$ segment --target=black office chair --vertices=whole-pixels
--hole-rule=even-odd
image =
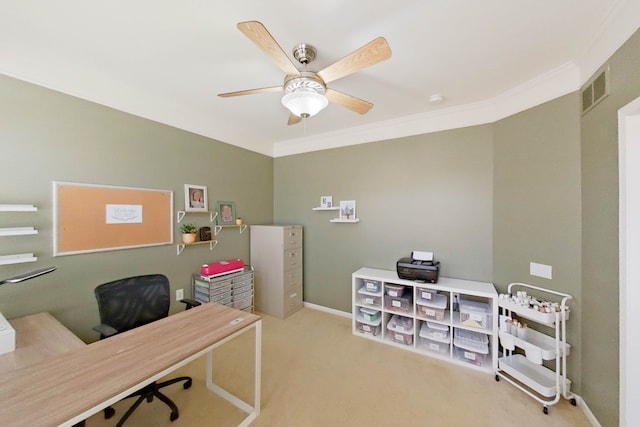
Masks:
[[[100,339],[104,339],[125,331],[150,323],[168,316],[170,301],[170,288],[168,278],[161,274],[154,274],[126,278],[99,285],[94,291],[98,304],[101,324],[93,328],[100,333]],[[172,384],[184,381],[183,388],[188,390],[192,383],[192,378],[184,376],[161,382],[154,382],[131,394],[126,398],[139,397],[136,401],[122,417],[118,422],[117,427],[121,426],[141,403],[146,399],[149,403],[156,397],[171,408],[170,420],[174,421],[180,416],[176,404],[159,390]],[[183,303],[187,304],[186,310],[201,304],[195,300],[183,299]],[[104,418],[111,418],[116,412],[111,406],[104,410]]]

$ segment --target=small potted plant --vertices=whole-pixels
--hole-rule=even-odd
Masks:
[[[197,228],[194,224],[186,223],[182,225],[181,224],[180,229],[182,233],[182,239],[184,244],[193,244],[196,240],[197,232]]]

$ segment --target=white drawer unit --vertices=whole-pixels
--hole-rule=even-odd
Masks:
[[[299,225],[251,225],[250,230],[251,263],[255,269],[255,307],[258,312],[280,318],[284,318],[302,308],[303,304],[303,228]]]
[[[442,277],[435,284],[399,279],[395,271],[362,268],[352,274],[353,334],[390,345],[490,373],[496,372],[498,365],[498,295],[493,284]]]
[[[249,267],[245,267],[244,271],[211,278],[204,277],[199,274],[192,274],[192,295],[195,300],[205,303],[209,302],[213,302],[232,307],[238,309],[253,312],[254,282],[254,273],[253,269]]]

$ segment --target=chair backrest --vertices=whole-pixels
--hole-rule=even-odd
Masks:
[[[170,288],[168,278],[161,274],[153,274],[126,278],[114,281],[97,286],[94,291],[97,300],[101,322],[114,328],[120,333],[152,322],[168,316],[170,304]]]

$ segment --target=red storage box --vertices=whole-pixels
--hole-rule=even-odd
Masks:
[[[244,262],[240,259],[231,259],[202,265],[200,273],[204,277],[209,278],[232,273],[236,272],[240,272],[244,270]]]

